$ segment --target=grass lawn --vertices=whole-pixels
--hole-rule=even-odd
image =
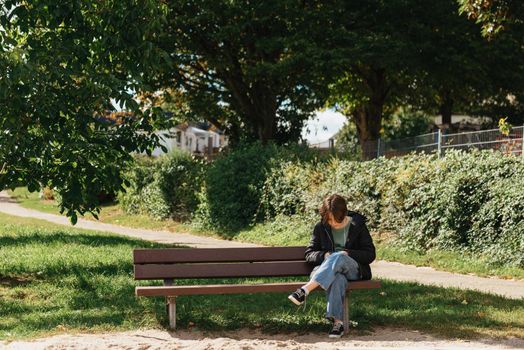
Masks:
[[[254,227],[232,234],[202,230],[188,224],[184,224],[170,220],[155,220],[145,215],[134,215],[126,214],[117,203],[111,205],[103,206],[99,218],[101,222],[136,228],[145,228],[155,230],[165,230],[173,232],[188,232],[199,235],[230,239],[273,246],[303,245],[307,244],[312,227],[301,222],[289,222],[287,218],[264,224],[259,224]],[[494,276],[504,278],[524,279],[524,269],[515,267],[501,266],[495,266],[476,256],[469,256],[458,252],[434,250],[422,254],[412,251],[406,251],[391,243],[391,239],[374,233],[374,242],[377,248],[377,259],[421,266],[428,266],[445,271],[482,276]],[[60,214],[54,201],[46,201],[38,199],[38,193],[30,193],[24,188],[17,188],[11,195],[24,207],[51,213]],[[86,219],[96,220],[88,213]],[[288,229],[292,226],[293,230]]]
[[[164,245],[98,232],[65,227],[33,219],[23,219],[0,214],[0,322],[0,339],[7,340],[51,335],[61,333],[115,331],[144,328],[161,328],[167,325],[163,298],[134,298],[134,287],[140,283],[132,279],[132,249],[139,247],[160,247]],[[355,291],[352,295],[351,319],[359,324],[351,331],[366,332],[377,326],[405,327],[448,337],[475,338],[483,336],[513,336],[524,338],[524,300],[513,300],[472,291],[423,286],[417,284],[384,281],[382,290]],[[244,327],[271,332],[326,332],[330,326],[323,320],[325,303],[323,293],[314,293],[308,300],[305,310],[296,307],[287,300],[285,292],[252,295],[202,296],[178,297],[178,327],[205,330],[229,330]],[[221,280],[218,282],[234,282],[234,280]],[[187,280],[181,283],[195,283]]]

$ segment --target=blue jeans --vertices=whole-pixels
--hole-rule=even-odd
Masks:
[[[318,283],[323,289],[327,291],[327,311],[326,318],[330,319],[335,318],[339,320],[343,320],[343,304],[348,281],[353,280],[359,280],[360,276],[358,263],[352,258],[341,252],[337,252],[330,255],[321,265],[314,268],[311,274],[311,278]]]

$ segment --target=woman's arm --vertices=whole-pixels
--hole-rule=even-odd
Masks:
[[[359,263],[369,265],[375,260],[376,256],[375,247],[373,243],[372,239],[365,223],[361,223],[363,224],[357,226],[358,234],[359,238],[358,245],[358,249],[351,249],[347,250],[348,255]]]
[[[376,256],[375,249],[373,242],[368,229],[366,225],[367,218],[363,215],[353,211],[349,211],[348,213],[351,218],[353,222],[355,233],[358,237],[358,241],[356,243],[356,249],[346,249],[347,254],[359,263],[368,265],[375,260]]]
[[[330,251],[322,249],[320,234],[321,236],[321,224],[317,224],[314,229],[309,243],[305,251],[305,258],[307,262],[313,264],[318,265],[322,263],[325,257],[325,254]]]

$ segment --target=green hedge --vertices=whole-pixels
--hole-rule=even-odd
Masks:
[[[147,213],[154,217],[190,218],[199,226],[234,235],[240,230],[254,223],[262,221],[278,223],[278,232],[286,227],[286,218],[290,219],[290,231],[303,219],[303,228],[318,219],[318,208],[324,196],[337,192],[347,198],[349,208],[367,215],[370,230],[387,231],[396,238],[396,243],[407,250],[426,251],[430,249],[452,250],[482,255],[495,263],[524,267],[524,160],[491,151],[448,151],[444,157],[438,158],[434,155],[412,155],[389,159],[382,158],[366,162],[344,160],[336,157],[319,157],[318,153],[298,146],[292,147],[252,144],[241,146],[222,155],[215,161],[206,165],[189,157],[180,155],[140,162],[129,172],[131,185],[121,199],[124,207],[131,211]]]
[[[237,230],[251,223],[258,208],[261,190],[266,174],[270,167],[271,159],[276,156],[277,150],[275,146],[261,147],[257,145],[242,145],[226,154],[222,155],[207,168],[204,187],[199,195],[200,204],[196,213],[195,219],[202,227],[229,230]]]
[[[189,154],[181,151],[175,151],[157,159],[142,157],[137,157],[134,165],[126,172],[126,178],[129,183],[125,188],[127,192],[119,194],[119,201],[128,213],[142,213],[147,214],[156,219],[172,218],[178,220],[189,220],[198,205],[197,194],[202,184],[205,163],[201,160],[194,158]]]
[[[258,221],[268,218],[267,210],[274,214],[274,208],[270,208],[265,205],[271,202],[267,189],[268,176],[284,162],[320,162],[328,157],[323,155],[302,145],[280,146],[273,144],[263,145],[258,143],[244,144],[222,155],[207,168],[204,185],[199,195],[200,204],[195,216],[195,222],[201,227],[230,232],[235,232]],[[282,203],[281,207],[287,205]],[[278,212],[283,211],[279,208]]]
[[[472,152],[450,151],[440,159],[433,155],[413,155],[389,159],[382,158],[367,162],[358,162],[333,159],[320,167],[288,162],[274,168],[266,181],[266,194],[263,198],[266,220],[272,220],[279,215],[301,215],[308,218],[314,217],[323,197],[331,193],[338,193],[347,198],[349,208],[365,214],[369,219],[368,226],[374,230],[391,232],[396,238],[396,243],[408,250],[426,251],[430,249],[465,251],[484,256],[496,263],[507,265],[524,266],[524,165],[522,158],[502,156],[499,152],[477,150]]]

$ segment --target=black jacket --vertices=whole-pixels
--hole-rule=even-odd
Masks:
[[[367,217],[352,211],[348,211],[348,216],[350,216],[350,225],[347,239],[345,245],[345,249],[350,257],[358,262],[360,269],[361,279],[366,280],[371,279],[371,270],[369,264],[374,261],[376,256],[375,249],[373,242],[365,223]],[[315,225],[310,242],[305,251],[305,258],[307,262],[315,265],[319,265],[323,262],[325,253],[335,251],[334,241],[330,225],[325,225],[320,222]]]

